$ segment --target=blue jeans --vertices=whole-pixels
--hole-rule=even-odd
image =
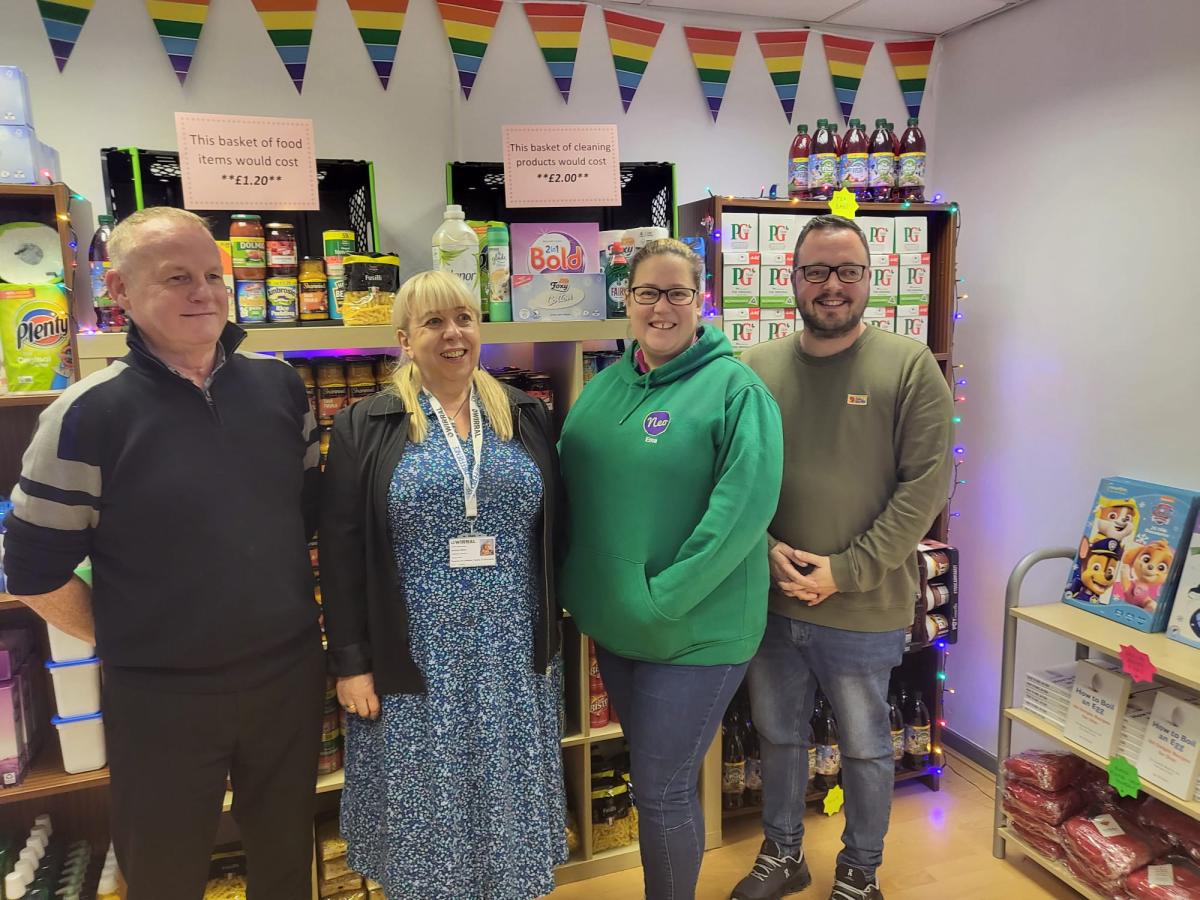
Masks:
[[[599,668],[612,705],[618,715],[630,749],[630,774],[639,814],[639,840],[647,900],[693,900],[698,879],[705,842],[705,828],[698,790],[699,769],[729,704],[744,676],[748,665],[687,666],[640,662],[615,655],[596,645]]]
[[[845,804],[844,848],[836,861],[874,873],[881,861],[895,783],[889,718],[888,689],[891,670],[903,661],[904,631],[873,633],[848,631],[801,622],[770,613],[763,642],[749,667],[748,682],[753,721],[759,734],[764,784],[764,834],[783,848],[795,852],[802,847],[808,761],[807,738],[818,683],[833,707],[839,731]]]

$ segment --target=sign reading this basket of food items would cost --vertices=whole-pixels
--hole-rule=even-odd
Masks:
[[[194,210],[246,209],[277,210],[317,210],[319,205],[312,119],[306,119],[175,113],[185,207]]]
[[[567,207],[620,206],[622,201],[617,130],[616,125],[579,125],[557,126],[540,125],[536,126],[507,126],[503,127],[504,166],[506,205],[510,207]]]

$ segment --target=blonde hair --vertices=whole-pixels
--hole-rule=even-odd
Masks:
[[[465,307],[471,310],[477,324],[482,318],[480,299],[471,293],[458,277],[442,271],[425,271],[407,280],[398,292],[392,308],[392,321],[395,329],[408,333],[411,322],[434,311]],[[508,396],[502,384],[481,367],[477,367],[472,376],[472,382],[490,422],[500,441],[510,441],[513,436],[513,422]],[[408,439],[415,443],[422,443],[428,435],[428,424],[425,416],[419,414],[419,400],[423,385],[420,371],[415,362],[411,360],[397,367],[393,374],[391,387],[410,413]]]
[[[146,208],[135,212],[120,221],[113,230],[107,246],[112,267],[118,270],[137,246],[138,232],[144,226],[153,224],[196,225],[211,235],[211,230],[206,220],[191,212],[180,208],[160,206]]]

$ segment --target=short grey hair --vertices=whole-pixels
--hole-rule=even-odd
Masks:
[[[113,230],[108,246],[109,255],[112,267],[118,269],[137,245],[138,232],[144,226],[161,223],[198,226],[211,235],[211,228],[205,220],[194,213],[180,208],[160,206],[138,210],[120,221]]]
[[[807,237],[811,232],[842,231],[851,231],[858,236],[867,255],[869,266],[871,253],[869,242],[861,228],[852,220],[841,216],[825,214],[812,218],[804,227],[798,236],[794,250],[794,259],[798,262],[801,247]]]

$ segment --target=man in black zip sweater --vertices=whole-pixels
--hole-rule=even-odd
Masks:
[[[5,566],[11,591],[50,623],[96,646],[104,671],[103,713],[111,778],[112,832],[130,900],[199,900],[203,893],[228,775],[248,865],[249,896],[258,900],[293,900],[310,896],[314,785],[321,727],[324,669],[307,541],[315,530],[319,452],[314,421],[301,380],[282,360],[236,353],[245,332],[227,321],[228,297],[218,250],[203,220],[181,209],[152,208],[131,215],[116,228],[110,243],[109,293],[131,318],[127,356],[68,388],[40,417],[6,521]],[[93,563],[91,590],[72,571],[87,556]]]

